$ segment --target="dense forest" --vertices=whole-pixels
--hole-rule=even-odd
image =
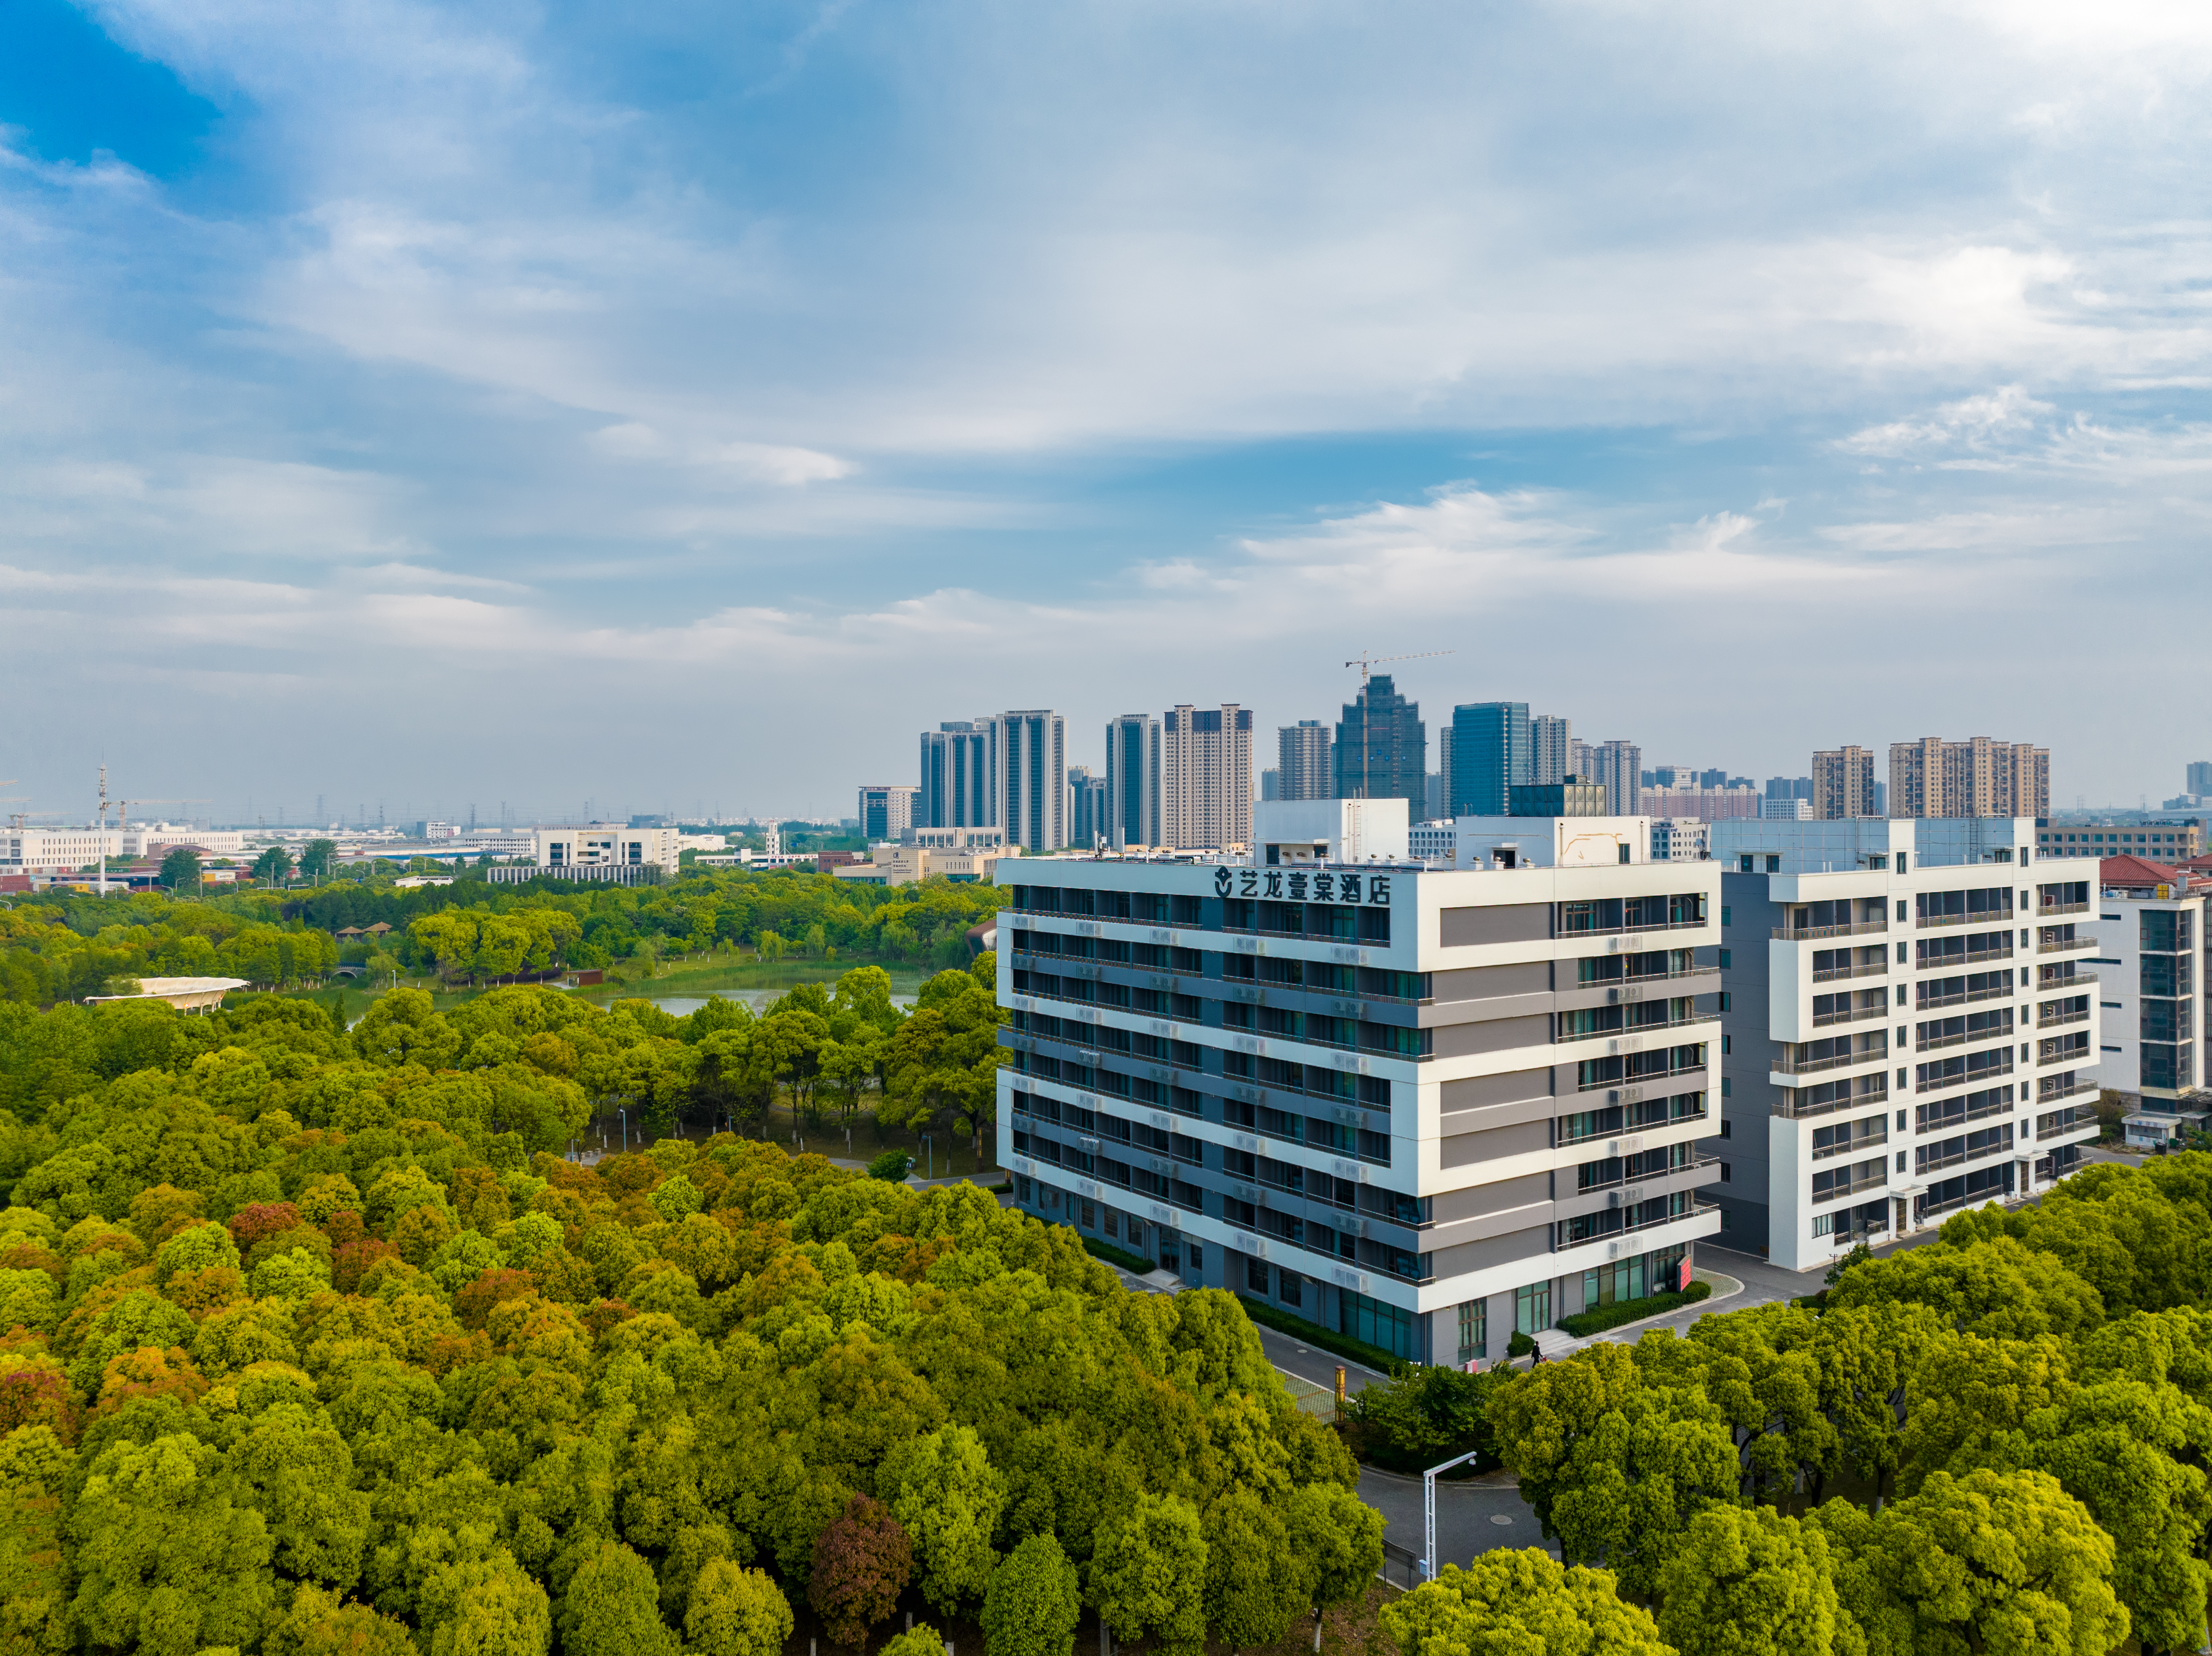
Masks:
[[[1521,1375],[1410,1378],[1376,1414],[1424,1415],[1437,1441],[1481,1442],[1515,1472],[1568,1568],[1529,1553],[1492,1554],[1387,1610],[1383,1619],[1414,1656],[1491,1649],[1895,1656],[1996,1652],[2100,1656],[2132,1637],[2144,1652],[2197,1649],[2205,1631],[2212,1374],[2212,1156],[2191,1153],[2142,1167],[2093,1166],[2028,1207],[1954,1215],[1935,1243],[1879,1259],[1856,1257],[1814,1297],[1701,1318],[1686,1338],[1655,1331],[1632,1344],[1601,1343]]]
[[[1365,1589],[1380,1560],[1380,1519],[1355,1496],[1355,1464],[1328,1427],[1291,1406],[1236,1301],[1218,1292],[1133,1295],[1077,1243],[968,1185],[918,1192],[726,1132],[581,1165],[557,1155],[592,1071],[652,1041],[702,1049],[730,1033],[514,987],[434,1013],[423,995],[389,995],[349,1031],[307,1003],[272,998],[198,1019],[151,1004],[11,1012],[0,1024],[6,1205],[0,1216],[0,1638],[11,1651],[491,1653],[778,1652],[801,1614],[844,1641],[888,1624],[896,1604],[990,1629],[994,1649],[1064,1648],[1085,1604],[1125,1638],[1190,1653],[1208,1636],[1249,1647]],[[853,974],[842,1012],[866,1018],[874,972]],[[981,984],[955,972],[932,982],[939,1005]]]
[[[1493,1552],[1384,1607],[1380,1626],[1408,1656],[1605,1650],[1717,1656],[2181,1651],[2203,1635],[2212,1501],[2212,1156],[2090,1168],[2029,1207],[1955,1215],[1931,1245],[1845,1261],[1811,1298],[1721,1313],[1519,1372],[1413,1371],[1359,1399],[1342,1435],[1290,1407],[1238,1303],[1218,1292],[1131,1296],[1076,1241],[965,1187],[920,1193],[750,1138],[768,1096],[830,1113],[865,1107],[981,1129],[997,1051],[989,959],[931,978],[908,1013],[876,967],[794,992],[763,1016],[720,1000],[684,1018],[632,1000],[604,1010],[538,987],[495,989],[441,1010],[420,990],[387,993],[349,1028],[310,1003],[268,996],[197,1018],[153,1003],[0,1009],[0,1637],[10,1650],[562,1652],[776,1650],[800,1622],[849,1641],[909,1609],[985,1629],[994,1651],[1061,1651],[1084,1606],[1160,1650],[1261,1644],[1368,1589],[1381,1520],[1357,1499],[1351,1442],[1417,1466],[1470,1446],[1510,1470],[1561,1554]],[[560,1154],[609,1100],[656,1131],[682,1121],[692,1134],[584,1168]]]
[[[873,887],[796,870],[692,872],[664,884],[634,887],[544,880],[517,885],[489,884],[470,870],[451,885],[398,889],[387,878],[179,901],[156,892],[106,897],[51,893],[0,909],[0,999],[33,1006],[85,998],[147,975],[228,975],[272,988],[319,980],[343,961],[368,960],[378,943],[340,943],[337,932],[386,925],[386,964],[453,978],[496,976],[556,965],[591,968],[724,949],[945,967],[965,963],[964,931],[995,912],[1000,895],[992,885],[933,880],[906,888]]]

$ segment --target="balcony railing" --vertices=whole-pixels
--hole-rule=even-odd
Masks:
[[[2050,1139],[2094,1125],[2097,1120],[2094,1111],[2078,1107],[2037,1117],[2035,1132],[2038,1139]]]
[[[2047,955],[2070,952],[2092,949],[2099,946],[2099,939],[2094,936],[2038,942],[2037,951],[2039,955]]]
[[[2045,1010],[2039,1016],[2036,1026],[2039,1030],[2088,1021],[2089,1010],[2085,1008],[2052,1015]]]
[[[1918,917],[1916,929],[1931,929],[1969,925],[2010,925],[2012,911],[2006,909]]]
[[[1794,1089],[1788,1091],[1771,1106],[1772,1113],[1785,1119],[1806,1119],[1862,1107],[1886,1101],[1887,1097],[1887,1078],[1884,1076],[1874,1077],[1880,1084],[1874,1089],[1827,1101],[1816,1106],[1802,1103]]]
[[[1681,1174],[1718,1168],[1720,1159],[1717,1155],[1695,1156],[1688,1162],[1630,1177],[1625,1174],[1603,1182],[1584,1186],[1578,1184],[1575,1194],[1582,1196],[1626,1186],[1648,1184]]]
[[[1863,1176],[1846,1186],[1832,1186],[1826,1191],[1814,1192],[1811,1197],[1812,1204],[1818,1205],[1838,1200],[1883,1186],[1888,1180],[1886,1156],[1881,1166],[1875,1173]]]
[[[1771,939],[1795,941],[1813,940],[1885,932],[1888,928],[1887,919],[1820,926],[1795,927],[1787,925],[1771,929]]]
[[[2011,1154],[2014,1145],[1998,1143],[1972,1150],[1960,1149],[1941,1158],[1916,1159],[1915,1168],[1916,1174],[1923,1176],[1959,1166]]]
[[[1954,1005],[1996,999],[2010,998],[2015,992],[2014,986],[2008,984],[2004,986],[1978,990],[1944,996],[1923,998],[1917,1003],[1917,1009],[1923,1012]]]
[[[2006,1064],[2001,1068],[1989,1067],[1916,1083],[1915,1091],[1917,1095],[1945,1090],[1955,1087],[1996,1080],[2010,1075],[2014,1072],[2010,1055],[2008,1052]]]
[[[1794,1075],[1811,1074],[1864,1064],[1886,1061],[1888,1051],[1884,1047],[1811,1059],[1800,1059],[1787,1054],[1773,1059],[1770,1066],[1771,1073]]]
[[[2081,972],[2078,970],[2067,976],[2043,979],[2035,985],[2032,992],[2039,997],[2093,988],[2100,982],[2100,974],[2094,972]]]
[[[1888,968],[1887,961],[1869,964],[1815,970],[1811,974],[1811,980],[1816,983],[1827,982],[1887,974]]]
[[[2075,901],[2039,906],[2036,911],[2039,916],[2054,916],[2087,912],[2091,905],[2086,901]]]
[[[1994,1116],[2008,1113],[2019,1107],[2010,1100],[1990,1101],[1963,1113],[1948,1113],[1929,1118],[1924,1125],[1916,1125],[1916,1136],[1942,1132],[1954,1127]]]
[[[1883,1018],[1887,1016],[1887,1008],[1882,1004],[1835,1012],[1816,1013],[1813,1020],[1814,1027],[1823,1027],[1837,1024]]]
[[[2039,1089],[2035,1101],[2039,1106],[2065,1099],[2098,1092],[2100,1089],[2098,1083],[2091,1080],[2077,1077],[2063,1086],[2054,1087],[2047,1089]]]
[[[1577,1092],[1580,1094],[1617,1089],[1641,1088],[1651,1083],[1668,1080],[1685,1075],[1703,1072],[1708,1066],[1702,1063],[1666,1070],[1644,1072],[1634,1076],[1578,1083]]]
[[[1647,922],[1632,925],[1583,927],[1569,929],[1563,926],[1556,935],[1561,939],[1619,935],[1633,935],[1704,928],[1713,923],[1709,918],[1694,919]]]
[[[2002,1040],[2009,1040],[2013,1032],[2009,1029],[1962,1032],[1916,1041],[1915,1052],[1928,1052],[1974,1042]]]

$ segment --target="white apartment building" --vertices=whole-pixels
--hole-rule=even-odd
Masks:
[[[2142,1149],[2174,1141],[2185,1131],[2203,1131],[2209,1113],[2202,1093],[2208,1079],[2203,1044],[2195,1039],[2197,952],[2209,945],[2205,930],[2208,885],[2186,872],[2130,856],[2102,862],[2094,904],[2083,922],[2097,935],[2098,947],[2089,960],[2099,1010],[2099,1077],[2102,1086],[2124,1095],[2130,1108],[2123,1123],[2129,1145]]]
[[[1000,1072],[999,1152],[1024,1210],[1148,1256],[1192,1283],[1226,1287],[1419,1362],[1495,1359],[1516,1329],[1537,1333],[1574,1311],[1676,1285],[1719,1216],[1703,1194],[1718,1168],[1697,1143],[1714,1131],[1710,1077],[1717,1045],[1718,865],[1650,863],[1647,823],[1617,824],[1599,858],[1589,819],[1507,819],[1489,842],[1469,818],[1455,835],[1468,865],[1428,869],[1371,843],[1358,862],[1289,813],[1322,804],[1405,808],[1396,800],[1262,804],[1251,864],[1064,858],[1001,870],[999,973],[1014,1064]]]
[[[1818,1267],[1855,1242],[1890,1240],[1966,1206],[2032,1195],[2080,1166],[2080,1146],[2095,1137],[2099,1016],[2091,968],[2099,940],[2086,919],[2095,864],[2034,854],[2033,818],[1717,822],[1712,848],[1722,877],[1722,1182],[1717,1188],[1727,1245],[1797,1271]]]
[[[667,828],[635,828],[609,824],[598,824],[581,828],[540,828],[532,830],[532,853],[538,869],[549,871],[654,865],[671,876],[679,869],[678,831]]]
[[[1658,861],[1701,861],[1711,855],[1711,822],[1698,817],[1655,817],[1651,819],[1651,858]]]

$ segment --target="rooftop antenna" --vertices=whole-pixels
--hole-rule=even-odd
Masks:
[[[1369,758],[1371,744],[1367,691],[1370,666],[1408,659],[1425,658],[1455,653],[1454,648],[1376,658],[1365,651],[1358,658],[1342,664],[1346,669],[1358,665],[1361,673],[1358,704],[1361,709],[1361,788],[1359,797],[1364,799],[1369,796]]]

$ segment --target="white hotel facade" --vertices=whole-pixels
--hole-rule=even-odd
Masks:
[[[999,1152],[1024,1210],[1159,1262],[1191,1283],[1231,1288],[1419,1362],[1496,1358],[1516,1328],[1535,1333],[1574,1311],[1674,1285],[1720,1217],[1706,1194],[1719,1168],[1698,1147],[1717,1128],[1721,865],[1653,862],[1644,819],[1462,819],[1450,870],[1407,858],[1403,801],[1262,803],[1249,864],[1057,857],[1022,862],[998,921],[1000,989],[1014,1063],[999,1074]]]
[[[1722,1040],[1719,1075],[1722,1245],[1797,1271],[1818,1268],[1858,1240],[1881,1243],[1935,1224],[1965,1206],[2021,1199],[2073,1172],[2098,1130],[2097,860],[2036,853],[2033,818],[1726,822],[1713,825],[1714,865],[1720,872]]]

